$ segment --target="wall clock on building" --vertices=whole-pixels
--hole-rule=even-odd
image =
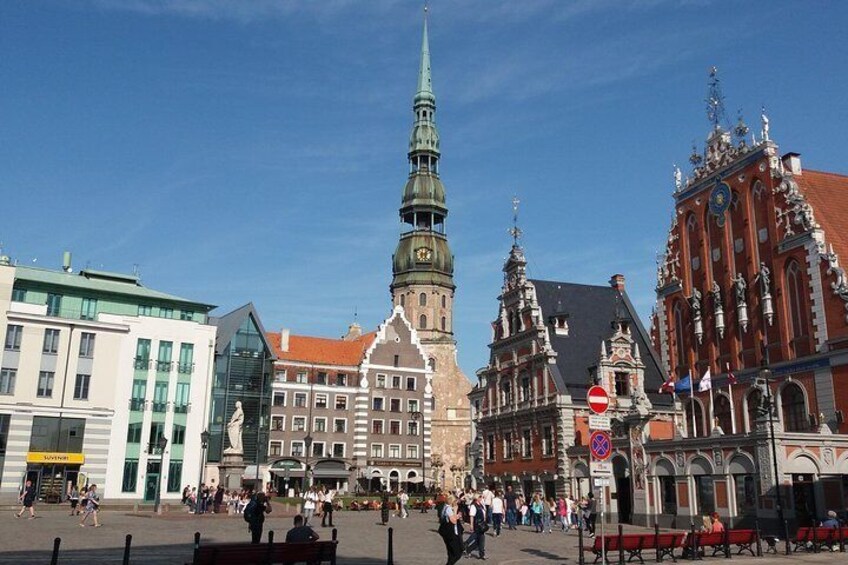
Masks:
[[[723,226],[725,221],[725,213],[728,209],[731,203],[731,192],[728,184],[717,178],[716,185],[710,194],[709,203],[709,207],[710,213],[714,215],[719,226]]]
[[[432,250],[426,247],[421,247],[416,250],[416,257],[417,261],[422,262],[427,262],[431,261],[432,255]]]

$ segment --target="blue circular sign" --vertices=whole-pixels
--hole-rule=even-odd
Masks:
[[[605,460],[609,458],[612,452],[612,446],[611,439],[608,433],[603,431],[594,431],[590,437],[590,450],[593,457],[599,460]]]

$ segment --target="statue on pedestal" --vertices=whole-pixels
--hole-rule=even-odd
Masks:
[[[243,454],[242,433],[244,418],[241,401],[236,401],[235,405],[235,409],[227,426],[227,431],[230,447],[224,450],[224,454]]]

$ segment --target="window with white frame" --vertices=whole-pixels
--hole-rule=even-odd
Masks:
[[[318,432],[327,432],[327,419],[324,417],[316,417],[313,421],[313,430],[311,431]]]
[[[532,457],[532,433],[530,429],[524,429],[522,432],[522,439],[521,443],[522,453],[522,457],[527,458]]]
[[[290,444],[290,455],[296,457],[303,457],[305,452],[304,451],[304,443],[301,441],[292,441]]]
[[[332,456],[339,458],[345,458],[346,444],[342,442],[337,442],[332,444]]]
[[[415,436],[419,435],[419,425],[417,421],[407,421],[407,434],[411,436]]]
[[[372,434],[378,435],[383,434],[384,430],[384,424],[383,420],[372,420]]]
[[[395,459],[399,459],[401,456],[401,446],[397,444],[390,444],[388,447],[388,454],[389,458]]]
[[[294,407],[306,407],[307,403],[307,393],[296,392],[298,393],[294,393]]]
[[[292,431],[305,431],[306,425],[306,417],[302,416],[294,416],[292,419]]]
[[[419,412],[420,410],[419,401],[416,399],[409,399],[408,402],[408,412]]]
[[[383,444],[371,444],[371,458],[383,458]]]
[[[273,406],[281,407],[285,407],[286,403],[286,392],[273,392]]]
[[[400,389],[401,387],[401,380],[402,382],[401,376],[397,375],[393,375],[392,378],[392,388],[395,389]]]
[[[282,441],[271,441],[269,444],[269,456],[273,457],[282,456]]]
[[[406,390],[409,391],[415,391],[416,389],[416,377],[409,376],[407,377],[406,378]]]
[[[398,420],[390,420],[389,425],[389,433],[393,435],[399,435],[401,432],[401,422]]]
[[[314,442],[312,445],[312,456],[317,458],[325,456],[325,442]]]
[[[334,433],[347,433],[347,419],[341,418],[334,418]]]
[[[296,377],[295,382],[303,384],[307,383],[307,372],[305,371],[300,371],[296,373]]]
[[[327,409],[328,401],[328,395],[321,393],[315,393],[315,408]]]
[[[542,443],[542,456],[549,456],[553,455],[553,447],[554,441],[553,426],[543,426]]]
[[[372,400],[372,410],[377,411],[385,411],[385,399],[382,397],[374,397]]]
[[[513,455],[512,432],[505,432],[503,436],[503,459],[507,460],[513,458],[514,454]]]
[[[415,444],[407,444],[406,449],[407,452],[405,456],[409,459],[419,459],[419,446]]]
[[[376,388],[385,388],[386,386],[386,375],[384,374],[377,374],[376,376],[376,380],[375,384]]]
[[[347,395],[335,395],[335,410],[347,410],[348,403],[348,399]]]
[[[287,373],[285,369],[277,369],[279,370],[275,370],[274,377],[276,382],[285,382],[286,380]]]
[[[390,411],[393,412],[401,412],[401,406],[402,400],[398,398],[391,398],[390,401]]]
[[[486,450],[487,460],[491,461],[495,461],[495,438],[494,434],[488,434],[487,439]]]
[[[271,416],[271,431],[284,431],[285,427],[285,416]]]
[[[336,376],[336,385],[339,386],[347,386],[348,378],[346,374],[342,373],[338,373]]]
[[[328,376],[326,372],[324,371],[319,371],[316,376],[315,380],[315,384],[323,385],[327,385],[328,383]]]

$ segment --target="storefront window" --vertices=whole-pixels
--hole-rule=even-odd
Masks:
[[[698,511],[700,515],[708,515],[715,511],[714,486],[713,477],[709,475],[694,476],[696,488]]]
[[[180,460],[172,461],[169,464],[169,471],[167,487],[167,492],[180,492],[181,488],[183,462]]]
[[[39,452],[82,453],[85,424],[85,419],[34,416],[29,451]]]
[[[736,494],[737,514],[742,515],[755,514],[756,510],[756,501],[755,480],[753,475],[734,475]]]
[[[138,460],[132,459],[126,459],[124,465],[122,485],[122,492],[136,492],[138,469]]]
[[[675,477],[671,476],[659,476],[662,510],[664,514],[673,515],[677,515],[677,507],[676,484]]]

